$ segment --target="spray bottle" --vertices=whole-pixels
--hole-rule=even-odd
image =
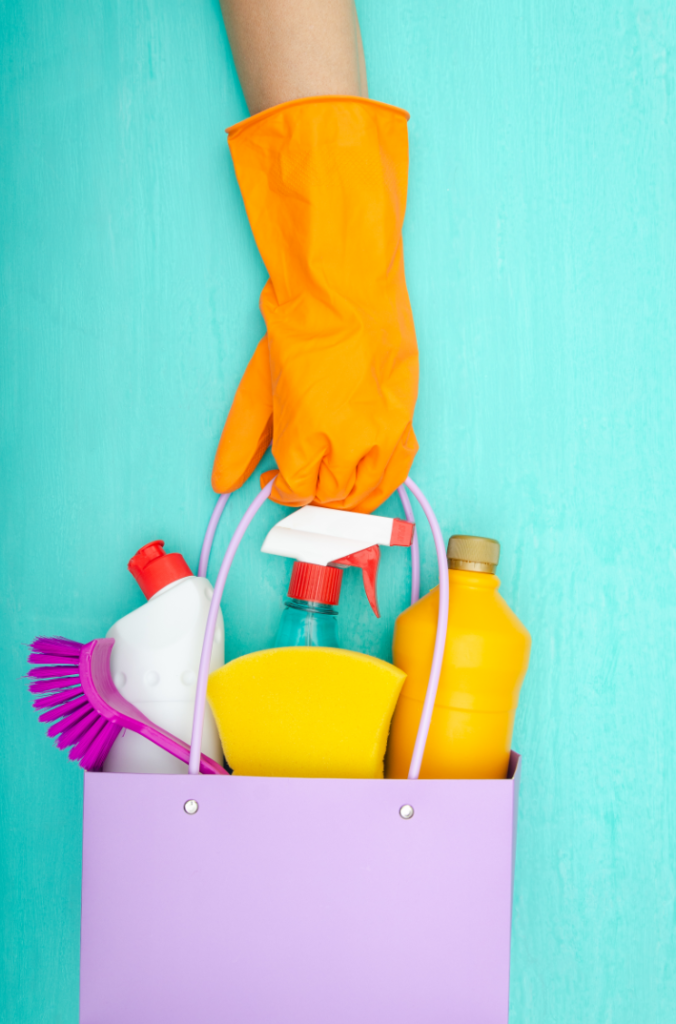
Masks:
[[[366,596],[375,615],[380,616],[377,601],[377,575],[380,557],[380,546],[411,546],[414,526],[405,520],[334,510],[313,506],[306,506],[283,519],[267,534],[261,552],[295,558],[285,607],[273,647],[306,646],[339,647],[336,624],[343,568],[361,567]]]
[[[384,754],[391,719],[405,676],[402,670],[377,658],[338,648],[335,626],[343,568],[361,567],[366,595],[375,614],[379,616],[376,588],[380,546],[409,546],[413,538],[413,525],[398,519],[307,506],[282,519],[266,536],[262,552],[295,559],[287,600],[273,649],[243,656],[228,663],[209,677],[208,699],[215,716],[226,757],[235,774],[315,777],[382,778]]]

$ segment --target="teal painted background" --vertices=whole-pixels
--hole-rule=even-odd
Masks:
[[[359,4],[372,95],[412,111],[410,197],[405,233],[408,280],[419,334],[422,378],[416,422],[421,449],[413,474],[437,508],[444,532],[486,533],[502,540],[502,591],[533,634],[533,655],[517,719],[515,745],[524,755],[513,943],[512,1024],[667,1024],[676,1018],[676,758],[674,473],[676,370],[676,10],[671,0],[364,0]],[[3,0],[0,145],[2,468],[0,596],[2,603],[0,844],[3,876],[1,1021],[74,1024],[77,1016],[82,774],[46,741],[21,681],[26,643],[39,631],[89,640],[140,601],[125,562],[140,544],[160,536],[194,563],[211,506],[210,463],[233,390],[263,327],[256,303],[265,275],[247,226],[222,130],[246,114],[215,0]],[[230,656],[268,644],[279,613],[288,566],[257,555],[257,543],[280,510],[269,506],[236,564],[224,603]],[[341,616],[364,650],[387,656],[394,614],[404,601],[409,578],[399,553],[384,553],[383,623],[371,619],[357,580],[349,580]],[[253,480],[227,511],[229,525],[255,492]],[[433,583],[432,549],[424,539],[424,583]]]

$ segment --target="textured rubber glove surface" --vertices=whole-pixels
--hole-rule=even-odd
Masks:
[[[396,108],[364,99],[330,97],[293,102],[264,112],[229,129],[230,148],[253,234],[269,274],[260,302],[267,329],[240,383],[220,441],[212,476],[215,491],[233,491],[250,475],[270,442],[279,472],[271,498],[286,505],[316,504],[368,512],[380,505],[406,477],[418,447],[412,427],[418,380],[418,360],[414,326],[405,280],[401,232],[405,210],[408,165],[407,114]]]

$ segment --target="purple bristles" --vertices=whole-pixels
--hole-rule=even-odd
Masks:
[[[29,678],[35,679],[54,678],[59,678],[78,675],[78,665],[76,661],[73,664],[65,666],[56,665],[39,667],[30,669],[26,676]]]
[[[78,657],[74,655],[72,658],[65,655],[57,656],[50,654],[39,654],[31,653],[28,658],[28,662],[31,664],[47,664],[57,666],[55,663],[55,658],[60,657],[61,664],[57,667],[66,667],[66,665],[77,665]]]
[[[55,692],[49,694],[34,701],[33,707],[37,710],[63,705],[65,714],[72,698],[83,694],[82,688],[78,686],[67,689],[62,688]]]
[[[107,756],[115,740],[121,731],[121,727],[111,722],[107,722],[104,727],[91,744],[85,755],[81,758],[80,763],[83,768],[89,771],[100,771]]]
[[[30,664],[40,666],[29,670],[27,676],[30,680],[29,691],[34,694],[42,694],[33,703],[34,709],[45,712],[39,716],[41,721],[52,723],[47,731],[48,735],[55,738],[56,744],[61,750],[72,746],[69,756],[87,770],[100,771],[113,743],[121,731],[121,727],[108,721],[94,710],[80,683],[79,666],[80,653],[85,645],[59,637],[52,638],[38,637],[31,645]]]
[[[67,658],[79,658],[80,653],[84,645],[77,642],[68,640],[62,637],[44,638],[46,637],[38,637],[31,643],[31,649],[35,653]]]
[[[79,698],[69,701],[67,706],[60,705],[49,710],[39,716],[39,721],[44,722],[54,722],[62,718],[83,706],[88,706],[89,702],[85,696],[81,695]]]
[[[81,733],[76,744],[70,752],[69,757],[73,760],[80,761],[82,757],[86,757],[93,743],[105,727],[106,721],[97,715],[94,719],[87,720],[86,727]]]
[[[129,729],[149,740],[179,760],[189,763],[190,749],[187,743],[151,722],[144,714],[118,692],[111,674],[110,660],[114,642],[112,638],[98,639],[84,645],[60,637],[52,638],[38,637],[31,646],[31,660],[41,666],[28,671],[29,690],[38,696],[33,705],[40,713],[40,720],[48,724],[47,734],[54,739],[58,749],[71,748],[68,756],[89,771],[101,771],[114,742],[124,729]],[[203,753],[198,763],[205,774],[231,774],[226,769]]]
[[[75,744],[100,717],[87,702],[87,704],[50,727],[47,732],[48,736],[56,737],[58,749],[64,749]]]
[[[68,693],[68,684],[74,687],[79,684],[79,676],[75,676],[65,679],[51,679],[30,683],[29,690],[32,694]]]

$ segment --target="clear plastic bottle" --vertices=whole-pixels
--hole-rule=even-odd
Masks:
[[[282,647],[303,646],[339,647],[337,636],[337,623],[338,607],[327,604],[313,601],[300,600],[286,597],[285,607],[275,639],[272,646],[276,648]]]
[[[329,566],[322,566],[296,561],[293,567],[291,581],[279,627],[272,646],[276,648],[287,647],[339,647],[337,627],[338,606],[342,574],[342,569]]]

